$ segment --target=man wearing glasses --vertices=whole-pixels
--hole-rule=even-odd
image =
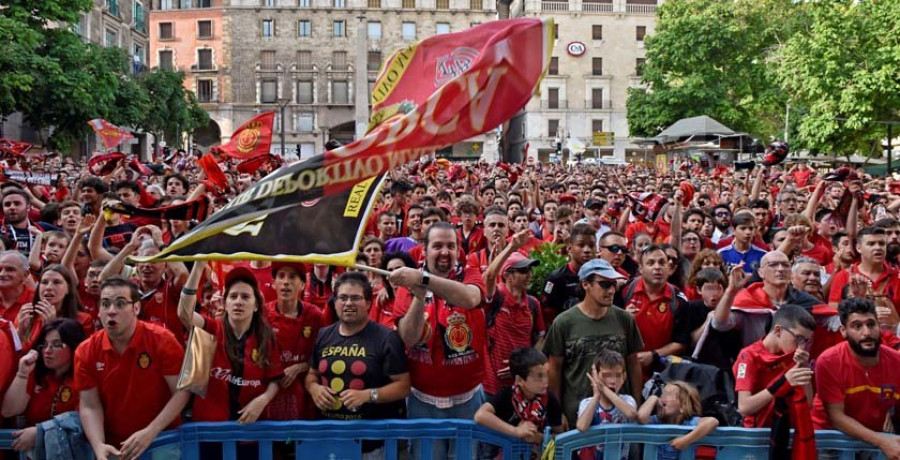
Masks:
[[[627,279],[633,275],[622,267],[627,258],[628,250],[626,239],[624,234],[615,231],[611,231],[606,233],[599,239],[598,250],[599,257],[609,263],[613,268]]]
[[[793,305],[785,305],[774,314],[772,330],[761,340],[741,350],[733,368],[735,379],[735,389],[738,399],[738,411],[744,416],[743,425],[748,428],[771,428],[776,399],[789,397],[795,391],[803,391],[808,401],[812,401],[813,390],[812,385],[813,372],[809,367],[810,355],[808,349],[811,343],[815,325],[815,321],[811,314],[801,307]]]
[[[137,319],[141,306],[137,284],[117,276],[102,281],[98,305],[99,317],[104,329],[94,334],[79,346],[75,354],[75,389],[80,392],[80,416],[85,434],[97,458],[103,460],[114,456],[126,460],[138,459],[160,432],[177,423],[179,415],[189,399],[189,392],[175,389],[185,351],[173,334],[163,327]],[[155,450],[151,458],[178,458],[179,452]]]

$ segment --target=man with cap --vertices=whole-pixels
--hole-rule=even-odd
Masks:
[[[603,211],[607,204],[605,200],[591,197],[587,199],[584,205],[584,218],[575,223],[586,223],[592,226],[596,231],[596,238],[599,241],[605,233],[611,231],[611,228],[603,223]]]
[[[519,348],[537,346],[542,340],[545,328],[540,311],[538,300],[527,293],[532,274],[532,268],[540,263],[536,260],[527,258],[518,250],[528,242],[531,236],[527,228],[514,235],[507,245],[493,259],[484,274],[486,291],[487,367],[484,383],[485,394],[494,395],[504,387],[513,384],[513,379],[509,371],[509,358],[513,351]]]
[[[274,420],[312,419],[314,415],[314,407],[303,385],[319,329],[323,326],[322,312],[317,306],[300,300],[306,286],[306,270],[303,263],[273,262],[271,269],[277,300],[266,303],[264,310],[266,319],[271,326],[281,351],[281,361],[284,368],[284,375],[279,383],[281,388],[276,398],[270,405],[270,414]]]
[[[595,356],[603,349],[616,351],[626,357],[627,389],[640,405],[641,399],[641,369],[637,354],[645,347],[633,317],[622,309],[613,307],[613,301],[619,280],[624,277],[603,259],[594,259],[581,266],[578,275],[585,298],[576,305],[560,314],[550,326],[545,341],[543,351],[549,358],[550,389],[563,403],[564,414],[571,423],[575,421],[580,400],[593,394],[588,376]]]

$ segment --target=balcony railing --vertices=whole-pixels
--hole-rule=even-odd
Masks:
[[[613,3],[603,3],[583,2],[582,5],[582,10],[585,12],[600,13],[613,12]]]
[[[653,14],[657,11],[657,5],[637,4],[626,4],[626,12],[630,13],[634,13]]]
[[[562,12],[569,11],[570,7],[568,2],[552,1],[541,1],[541,10],[549,12]]]
[[[541,100],[541,108],[546,109],[567,109],[567,100]]]
[[[193,64],[190,68],[192,72],[212,72],[216,70],[212,65],[206,66],[208,65],[203,65]]]
[[[590,109],[612,109],[612,100],[597,100],[589,99],[585,101],[585,108]]]

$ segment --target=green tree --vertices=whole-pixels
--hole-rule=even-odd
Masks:
[[[790,97],[792,106],[798,106],[802,115],[797,120],[797,145],[830,153],[851,155],[856,152],[881,156],[880,142],[885,136],[885,126],[876,121],[900,120],[900,35],[900,1],[887,1],[826,0],[804,4],[807,17],[804,33],[793,35],[775,54],[777,80]]]
[[[785,97],[776,84],[767,57],[775,46],[795,29],[797,8],[791,0],[671,0],[658,9],[659,18],[655,32],[646,39],[647,59],[642,69],[642,79],[647,87],[630,89],[627,104],[627,116],[632,136],[653,136],[679,119],[692,116],[707,115],[736,130],[762,135],[775,133],[782,128]]]
[[[138,80],[141,86],[149,98],[149,106],[140,122],[140,126],[157,138],[174,139],[176,146],[180,145],[180,132],[191,132],[195,129],[208,123],[209,119],[207,112],[199,106],[195,94],[184,89],[184,73],[164,70],[156,70],[141,74]]]

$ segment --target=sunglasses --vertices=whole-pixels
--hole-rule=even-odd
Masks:
[[[528,274],[532,273],[532,269],[531,267],[528,267],[524,268],[512,268],[506,271],[509,273]]]
[[[616,253],[623,253],[627,252],[627,248],[626,246],[616,245],[610,245],[608,246],[602,246],[602,248],[606,249],[611,252]]]
[[[729,217],[731,214],[727,212],[718,212],[714,214],[717,217]]]
[[[617,287],[617,283],[615,281],[611,280],[595,280],[590,283],[597,285],[603,289],[612,289]]]

